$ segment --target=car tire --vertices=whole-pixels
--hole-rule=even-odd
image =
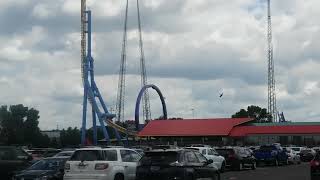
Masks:
[[[252,164],[251,169],[254,170],[256,169],[257,165],[258,164],[254,161]]]
[[[114,180],[124,180],[124,176],[121,174],[116,174]]]
[[[225,172],[226,165],[225,161],[223,161],[220,169],[220,172],[223,173]]]

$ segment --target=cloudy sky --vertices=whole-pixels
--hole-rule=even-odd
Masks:
[[[174,117],[193,118],[192,109],[196,118],[221,117],[229,117],[238,110],[252,104],[267,107],[266,14],[266,0],[141,0],[142,21],[147,71],[149,82],[158,85],[166,98],[169,116]],[[82,84],[80,72],[80,0],[0,0],[0,104],[6,105],[22,103],[40,110],[40,128],[45,129],[73,126],[80,127],[82,107]],[[287,120],[298,121],[320,121],[320,86],[319,81],[320,71],[320,40],[320,2],[316,0],[282,0],[272,2],[274,41],[274,53],[278,110],[284,111]],[[118,75],[120,59],[125,0],[87,0],[89,8],[93,11],[94,27],[93,44],[97,78],[97,83],[108,106],[114,109],[116,100]],[[133,119],[135,101],[140,85],[136,6],[134,0],[129,0],[129,24],[127,66],[128,70],[126,88],[126,118]],[[156,118],[161,115],[161,107],[156,93],[150,90],[152,117]],[[224,97],[218,97],[223,91]]]

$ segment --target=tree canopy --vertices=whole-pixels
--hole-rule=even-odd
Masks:
[[[232,115],[232,118],[245,118],[249,117],[250,118],[254,118],[256,122],[270,122],[271,117],[270,114],[267,113],[267,109],[266,108],[262,108],[258,106],[250,105],[252,106],[248,106],[246,110],[244,109],[240,109],[239,111]]]
[[[39,123],[38,119],[40,118],[39,111],[33,108],[28,108],[21,104],[16,105],[11,105],[8,109],[8,106],[0,106],[0,129],[1,127],[0,136],[0,143],[8,145],[15,144],[33,145],[37,146],[42,145],[47,145],[50,141],[48,137],[41,134],[39,127],[38,128]]]

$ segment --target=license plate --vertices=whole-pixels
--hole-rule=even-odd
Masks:
[[[159,171],[160,169],[160,167],[158,166],[151,166],[150,169],[152,172]]]
[[[87,167],[85,166],[78,166],[78,169],[85,169]]]

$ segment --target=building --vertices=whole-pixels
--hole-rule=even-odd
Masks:
[[[156,120],[149,122],[143,130],[138,133],[139,137],[152,137],[157,139],[156,143],[168,143],[177,144],[183,146],[188,144],[201,143],[215,145],[257,145],[275,143],[277,142],[286,145],[292,144],[313,146],[320,145],[320,122],[294,122],[272,123],[255,123],[253,118],[221,118],[219,119],[196,119],[174,120]]]
[[[46,135],[51,139],[57,138],[55,139],[59,140],[60,138],[60,130],[49,130],[47,131],[41,131],[42,136],[43,135]]]

